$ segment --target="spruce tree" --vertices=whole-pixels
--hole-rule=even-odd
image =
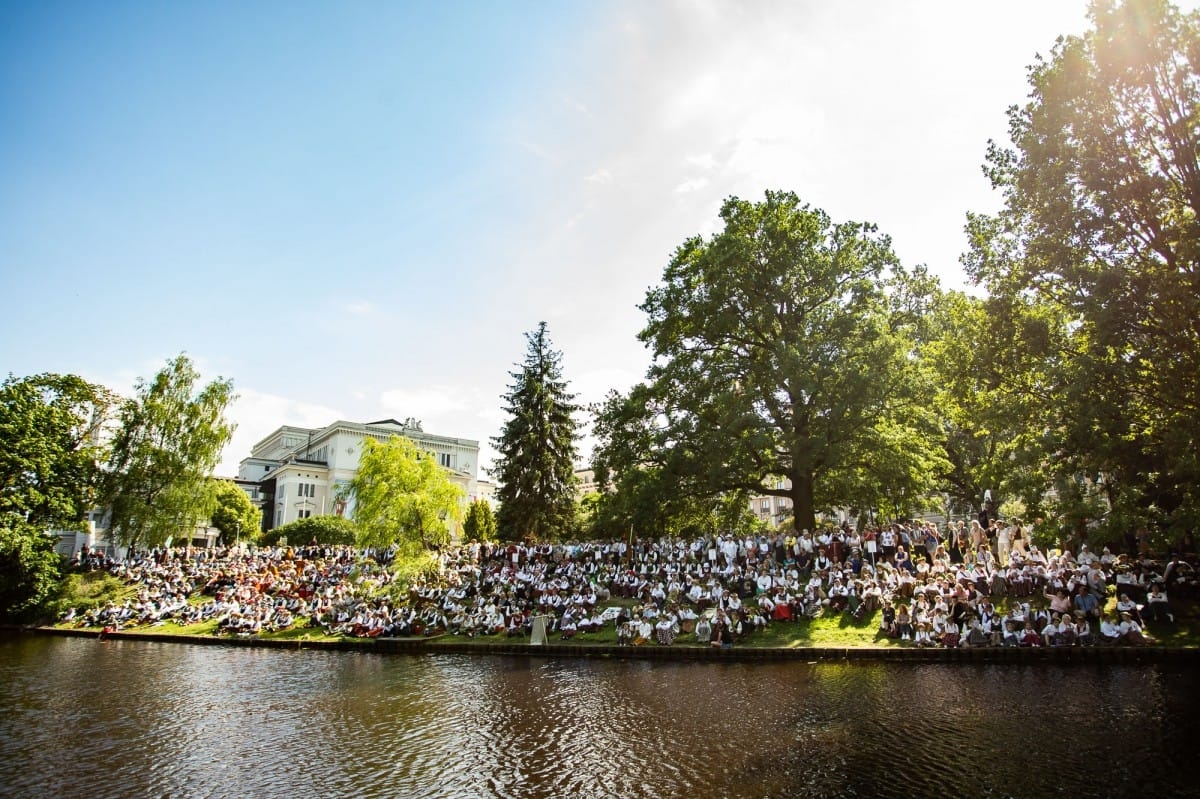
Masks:
[[[528,345],[527,355],[519,371],[509,372],[514,380],[503,398],[508,419],[500,436],[491,440],[500,454],[493,474],[499,483],[497,494],[500,506],[497,516],[498,531],[502,539],[554,540],[568,534],[574,521],[575,495],[576,425],[572,415],[578,409],[562,375],[561,353],[552,349],[545,322],[541,322],[536,330],[526,334]]]

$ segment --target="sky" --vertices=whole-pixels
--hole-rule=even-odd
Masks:
[[[636,336],[647,320],[638,307],[686,238],[717,232],[719,206],[730,196],[759,200],[766,190],[790,190],[839,221],[873,221],[908,267],[924,263],[949,289],[966,287],[959,260],[967,211],[995,211],[1001,202],[981,171],[988,139],[1006,141],[1006,109],[1028,97],[1027,67],[1062,35],[1087,29],[1084,0],[973,2],[762,0],[758,2],[278,2],[0,2],[0,285],[7,300],[0,318],[0,374],[75,373],[126,394],[183,351],[205,376],[232,378],[239,397],[228,413],[238,427],[216,473],[231,477],[254,443],[282,424],[319,427],[337,420],[421,419],[426,432],[479,441],[485,466],[506,418],[501,399],[526,353],[525,335],[544,320],[571,389],[584,406],[642,379],[650,357]]]

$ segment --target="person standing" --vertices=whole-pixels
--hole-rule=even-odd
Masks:
[[[896,552],[897,542],[897,535],[895,525],[884,528],[880,534],[879,539],[883,559],[885,563],[891,563]]]
[[[998,524],[997,537],[997,560],[1000,566],[1006,567],[1008,565],[1011,548],[1012,525],[1004,524]]]

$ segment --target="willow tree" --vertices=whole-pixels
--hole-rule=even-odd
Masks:
[[[974,216],[969,223],[974,245],[967,261],[972,274],[994,297],[1034,298],[1062,313],[1072,334],[1060,349],[1054,393],[1063,470],[1103,485],[1118,526],[1153,520],[1182,531],[1200,522],[1200,447],[1195,421],[1200,409],[1200,167],[1200,14],[1182,12],[1163,0],[1101,0],[1090,6],[1091,31],[1059,40],[1048,59],[1039,58],[1030,71],[1030,100],[1009,112],[1011,146],[991,145],[987,170],[1006,203],[996,217]]]
[[[190,538],[197,524],[207,521],[215,506],[215,484],[210,477],[235,427],[224,416],[234,397],[232,381],[220,378],[200,387],[200,375],[188,358],[182,354],[171,360],[150,382],[138,381],[135,397],[125,402],[119,411],[119,426],[113,438],[103,485],[103,497],[110,510],[110,533],[114,540],[131,549],[162,544],[174,537]]]
[[[462,490],[452,483],[446,469],[439,464],[434,454],[420,449],[408,438],[392,435],[384,444],[372,438],[366,439],[357,472],[348,485],[348,497],[352,499],[353,519],[358,529],[358,542],[361,546],[379,548],[396,547],[396,561],[404,568],[422,569],[431,565],[438,551],[450,544],[453,524],[460,520]]]
[[[509,373],[514,380],[503,398],[508,418],[499,437],[492,439],[499,455],[494,472],[498,482],[497,496],[500,506],[496,516],[499,535],[508,540],[527,538],[537,540],[558,539],[570,533],[575,522],[575,474],[577,427],[572,414],[578,409],[562,373],[562,353],[553,349],[545,322],[541,322],[536,330],[526,334],[528,346],[526,356],[518,371]]]
[[[649,320],[640,336],[655,356],[645,380],[597,421],[604,434],[599,460],[623,460],[627,477],[649,463],[691,494],[749,493],[791,498],[798,527],[814,528],[816,510],[876,502],[899,509],[916,502],[929,486],[942,461],[916,344],[932,283],[922,273],[910,274],[901,268],[887,238],[868,223],[834,223],[824,212],[804,204],[792,193],[770,191],[760,204],[732,198],[720,210],[724,228],[707,240],[696,236],[682,243],[665,269],[661,285],[650,290],[642,307]],[[623,459],[608,457],[628,449]]]

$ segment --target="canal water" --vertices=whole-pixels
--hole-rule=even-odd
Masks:
[[[681,663],[542,659],[534,657],[419,656],[260,649],[13,635],[0,640],[0,797],[414,797],[428,798],[755,797],[1200,797],[1200,683],[1187,667],[846,663]]]

